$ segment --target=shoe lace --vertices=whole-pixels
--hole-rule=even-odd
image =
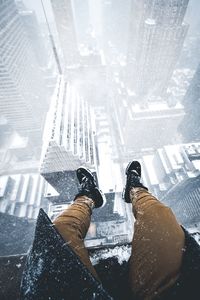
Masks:
[[[82,184],[81,185],[82,189],[86,190],[90,190],[90,189],[95,187],[95,184],[93,180],[89,179],[85,176],[82,178]]]
[[[133,170],[131,170],[128,175],[128,177],[129,185],[134,186],[136,184],[140,184],[140,177],[137,171]]]

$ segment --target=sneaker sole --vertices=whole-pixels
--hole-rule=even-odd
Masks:
[[[104,203],[104,196],[98,188],[95,188],[95,208],[97,208],[101,207]]]

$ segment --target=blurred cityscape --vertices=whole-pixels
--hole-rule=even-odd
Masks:
[[[124,171],[129,161],[138,160],[142,166],[142,180],[152,193],[167,205],[171,207],[180,223],[193,233],[200,232],[200,30],[200,2],[193,0],[175,0],[171,1],[157,0],[64,0],[60,1],[56,0],[5,0],[0,3],[0,221],[4,229],[0,235],[5,244],[0,251],[0,255],[24,253],[31,243],[36,219],[41,206],[52,219],[72,202],[79,189],[75,171],[80,165],[91,169],[107,199],[105,206],[94,211],[90,228],[86,240],[86,247],[96,247],[130,242],[133,234],[133,219],[131,205],[123,202],[122,195],[125,178]]]

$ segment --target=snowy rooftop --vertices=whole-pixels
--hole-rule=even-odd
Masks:
[[[1,176],[0,179],[0,197],[3,197],[5,192],[6,186],[7,188],[8,176]]]
[[[60,195],[59,194],[53,187],[51,187],[53,186],[48,183],[46,183],[45,192],[45,197],[52,197]]]
[[[127,88],[127,92],[129,96],[136,96],[136,94],[134,90],[128,89]]]
[[[111,257],[115,257],[117,258],[119,263],[121,264],[125,261],[128,261],[129,257],[130,259],[131,251],[131,246],[127,245],[128,246],[122,245],[124,246],[117,246],[112,249],[109,249],[111,248],[95,251],[95,254],[90,256],[93,265],[97,264],[101,259],[106,259]]]
[[[200,172],[200,160],[195,160],[194,162],[193,160],[193,164],[196,170],[197,168]]]
[[[27,147],[28,141],[28,137],[22,137],[20,136],[16,133],[13,137],[10,147],[11,148],[15,149],[18,148],[23,148]]]
[[[158,111],[163,111],[167,110],[170,111],[174,111],[176,109],[181,109],[179,110],[183,109],[183,105],[181,103],[177,103],[175,107],[172,108],[168,106],[168,104],[164,102],[156,102],[154,103],[150,103],[147,108],[142,107],[142,109],[140,105],[137,104],[133,105],[132,106],[132,110],[135,112],[141,112]]]
[[[146,169],[148,173],[150,181],[152,185],[156,185],[159,184],[159,181],[156,174],[156,170],[153,164],[153,162],[154,156],[152,155],[147,155],[143,157],[143,161],[146,166]]]
[[[148,18],[145,20],[145,24],[150,25],[156,25],[156,20],[154,19]]]

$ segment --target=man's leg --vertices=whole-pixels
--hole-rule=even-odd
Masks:
[[[93,275],[97,279],[99,280],[98,276],[94,268],[91,263],[88,252],[84,244],[84,239],[87,233],[90,223],[93,206],[94,208],[94,203],[92,199],[86,196],[79,196],[74,202],[73,204],[54,220],[53,224],[54,224],[56,228],[63,238],[77,255],[83,263]]]
[[[152,299],[166,289],[174,284],[179,275],[185,243],[184,233],[181,227],[177,222],[175,217],[171,209],[165,206],[149,193],[146,188],[138,187],[133,187],[130,191],[130,197],[133,207],[133,212],[136,220],[134,226],[134,235],[132,243],[132,252],[130,260],[130,282],[133,293],[136,294],[143,299]]]
[[[179,276],[185,243],[185,238],[184,233],[181,227],[177,222],[175,217],[171,209],[165,206],[149,193],[147,188],[141,183],[141,164],[137,161],[131,161],[126,168],[126,183],[123,196],[126,203],[132,203],[133,207],[133,213],[136,220],[134,226],[134,235],[132,243],[132,252],[130,260],[130,281],[132,292],[142,299],[152,299],[174,284]]]
[[[72,205],[60,215],[53,222],[57,229],[64,239],[69,245],[88,269],[92,273],[94,277],[100,281],[96,272],[94,268],[91,263],[88,252],[84,244],[84,239],[86,235],[89,228],[91,219],[92,209],[101,207],[103,204],[103,196],[102,192],[98,189],[97,184],[93,175],[88,169],[82,167],[77,169],[76,173],[77,177],[80,187],[79,194],[77,194]]]

